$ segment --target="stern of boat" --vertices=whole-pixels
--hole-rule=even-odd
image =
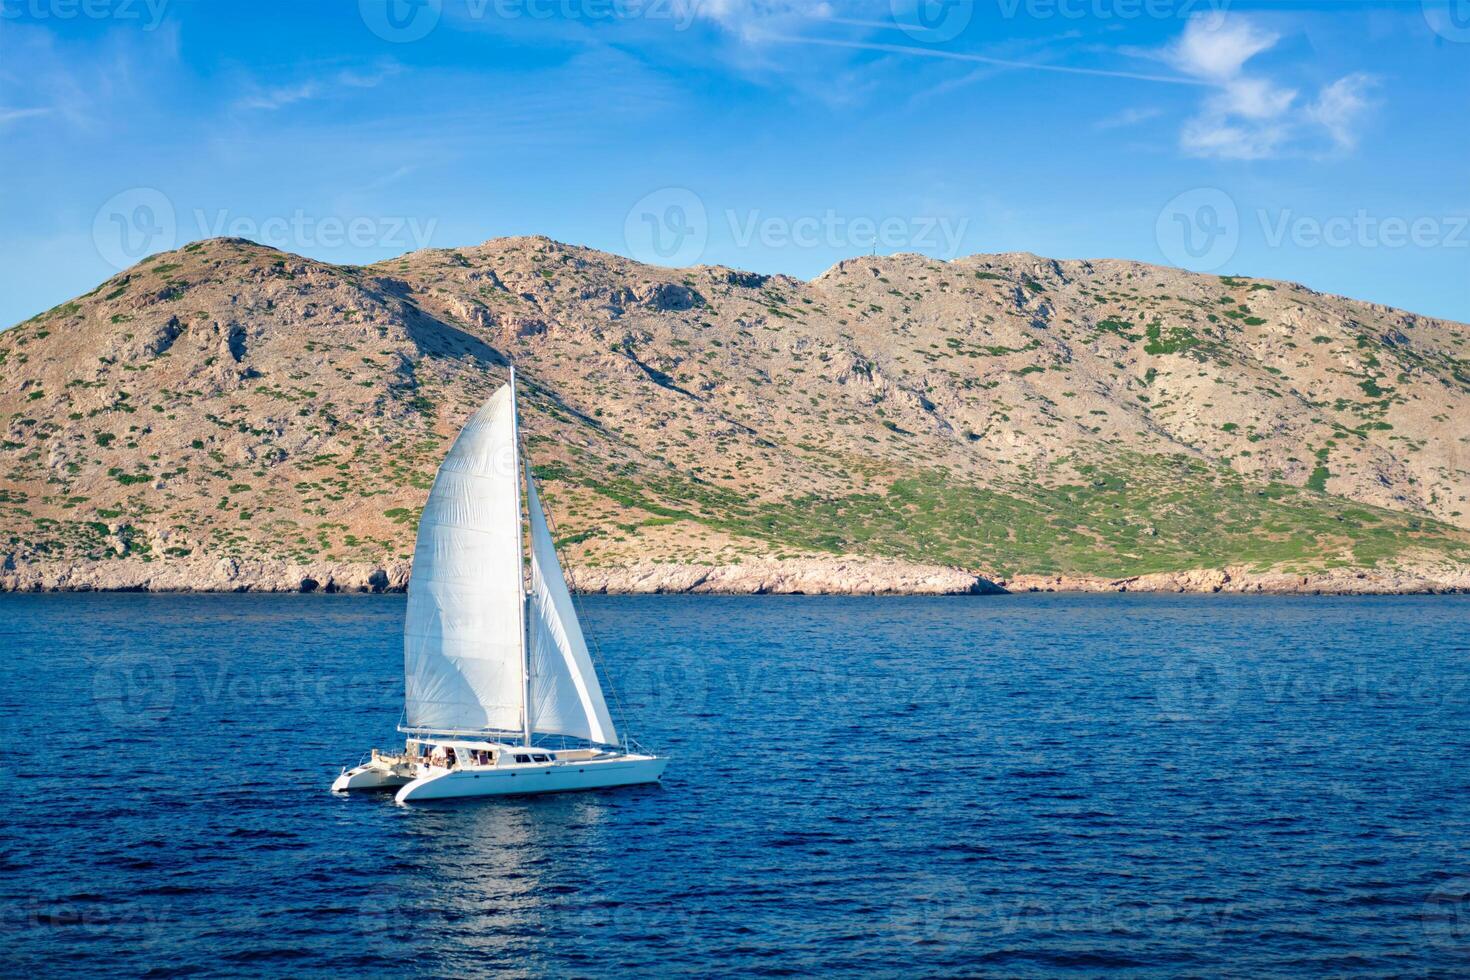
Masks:
[[[332,784],[331,791],[335,793],[397,789],[413,781],[417,774],[415,766],[404,757],[381,754],[375,749],[370,759],[350,769],[344,767]]]

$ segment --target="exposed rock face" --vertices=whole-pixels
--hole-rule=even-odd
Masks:
[[[138,560],[29,562],[17,567],[0,567],[0,591],[91,591],[376,593],[405,591],[411,565],[400,560],[381,567],[363,564],[298,564],[278,561],[184,558],[166,562],[143,562]]]
[[[1244,569],[1205,569],[1153,574],[1121,579],[1065,576],[1021,575],[996,583],[1010,592],[1167,592],[1182,593],[1382,595],[1405,594],[1470,593],[1470,568],[1429,566],[1366,570],[1345,569],[1301,574],[1281,572],[1256,572]]]
[[[153,258],[0,336],[0,587],[362,589],[402,587],[419,511],[436,467],[461,421],[518,365],[528,449],[568,558],[594,587],[622,591],[971,592],[986,568],[1016,587],[1338,590],[1457,587],[1470,560],[1470,328],[1276,282],[1198,275],[1136,263],[1055,261],[1020,253],[938,261],[912,255],[847,259],[811,282],[714,267],[670,271],[541,238],[511,238],[460,250],[430,249],[365,268],[333,266],[236,240],[203,241]]]
[[[864,559],[839,560],[799,559],[753,561],[735,565],[709,566],[641,564],[624,567],[585,569],[573,572],[576,586],[583,591],[617,593],[803,594],[853,595],[911,594],[922,595],[1000,594],[1004,591],[986,578],[957,569],[888,560]]]
[[[706,566],[651,563],[569,570],[579,592],[625,594],[826,595],[999,595],[1030,592],[1101,592],[1283,594],[1391,594],[1470,593],[1470,571],[1448,567],[1338,571],[1302,574],[1252,572],[1244,569],[1203,569],[1112,579],[1081,576],[1023,575],[1001,580],[958,569],[878,558],[761,560],[736,565]],[[215,562],[184,560],[162,564],[127,561],[31,562],[20,568],[0,561],[0,591],[80,591],[380,593],[404,591],[410,578],[409,563],[395,562],[386,567],[355,564],[307,565],[227,559]]]

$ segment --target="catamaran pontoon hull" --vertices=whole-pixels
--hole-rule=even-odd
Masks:
[[[400,788],[415,780],[416,776],[413,770],[408,767],[387,766],[374,761],[343,771],[334,781],[330,790],[335,793],[362,791],[374,791]]]
[[[457,798],[536,794],[603,789],[659,782],[668,761],[664,758],[630,755],[611,760],[560,763],[532,768],[435,770],[412,781],[398,790],[395,799],[399,803]]]

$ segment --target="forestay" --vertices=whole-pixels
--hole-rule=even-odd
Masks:
[[[511,386],[504,386],[466,423],[439,470],[419,523],[405,622],[405,719],[407,727],[437,731],[521,730],[524,693],[521,620],[523,596],[521,525],[517,487],[514,404]]]

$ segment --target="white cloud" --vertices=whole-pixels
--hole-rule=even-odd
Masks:
[[[1181,147],[1193,156],[1254,161],[1288,154],[1321,152],[1325,144],[1338,151],[1350,149],[1357,144],[1359,127],[1370,106],[1366,93],[1373,83],[1371,76],[1356,72],[1324,87],[1313,102],[1302,104],[1298,90],[1261,72],[1247,69],[1248,62],[1276,46],[1282,36],[1245,17],[1208,13],[1190,18],[1183,35],[1156,55],[1180,71],[1213,87],[1195,115],[1186,121],[1181,132]]]
[[[1377,83],[1372,77],[1363,73],[1356,73],[1340,79],[1323,89],[1317,100],[1306,109],[1309,117],[1328,132],[1338,150],[1346,151],[1356,147],[1359,127],[1363,117],[1372,106],[1367,93]]]
[[[802,21],[830,19],[834,14],[834,7],[826,0],[676,0],[676,4],[689,5],[687,13],[716,23],[747,41],[758,40],[770,29]]]
[[[1235,115],[1250,120],[1270,121],[1278,119],[1290,109],[1298,94],[1296,90],[1281,87],[1265,78],[1238,78],[1227,82],[1219,94],[1211,97],[1210,104],[1215,111],[1227,115]]]
[[[733,27],[738,27],[749,22],[794,16],[824,18],[830,17],[833,12],[832,4],[826,0],[684,0],[693,4],[693,12],[697,15]]]
[[[1253,22],[1242,18],[1231,18],[1221,14],[1206,14],[1193,16],[1187,23],[1184,34],[1172,45],[1165,49],[1164,59],[1181,71],[1194,77],[1223,82],[1237,77],[1248,60],[1274,46],[1279,41],[1279,35],[1265,30]]]

